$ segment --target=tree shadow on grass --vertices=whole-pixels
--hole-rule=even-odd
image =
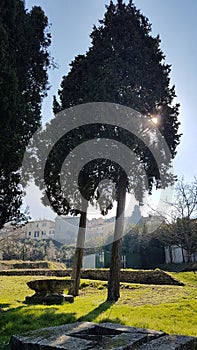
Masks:
[[[2,313],[4,317],[0,317],[0,349],[7,349],[7,345],[9,342],[11,335],[24,333],[28,332],[32,330],[49,327],[56,326],[68,323],[73,323],[77,321],[76,318],[75,313],[69,313],[63,312],[61,313],[57,312],[58,308],[54,306],[46,309],[30,307],[27,308],[23,306],[18,306],[20,307],[10,309]]]
[[[5,303],[0,303],[0,310],[4,308],[8,308],[10,305],[11,304]]]
[[[2,313],[3,317],[0,317],[0,350],[8,349],[8,345],[11,335],[25,333],[33,330],[66,324],[70,323],[87,321],[92,322],[99,316],[102,316],[98,323],[108,322],[119,323],[124,324],[121,320],[117,318],[110,319],[110,308],[112,307],[113,303],[105,301],[93,310],[81,317],[77,319],[76,313],[66,313],[65,311],[61,313],[59,312],[59,308],[54,305],[47,308],[37,308],[35,309],[34,305],[27,307],[23,305],[15,308],[11,308]],[[103,314],[109,309],[109,314],[104,316]],[[5,307],[9,306],[7,303]]]
[[[99,315],[100,317],[99,323],[108,322],[118,323],[122,323],[123,325],[122,321],[118,318],[117,318],[110,319],[111,308],[114,303],[107,301],[106,301],[102,303],[97,307],[93,310],[91,311],[87,314],[83,316],[78,319],[79,322],[85,321],[88,322],[93,322]],[[105,313],[105,317],[103,314],[108,310],[109,310],[109,314],[107,316]]]

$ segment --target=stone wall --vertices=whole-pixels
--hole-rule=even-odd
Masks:
[[[121,282],[133,283],[148,284],[169,285],[182,285],[184,284],[174,278],[169,274],[163,271],[159,270],[121,270],[121,273],[120,278]],[[82,271],[82,278],[85,278],[99,280],[108,280],[108,270],[100,269],[96,269],[88,270],[88,269]]]
[[[161,270],[121,270],[121,282],[134,283],[144,284],[165,285],[176,285],[183,286],[184,284],[173,277],[169,274]],[[24,275],[37,276],[50,276],[63,277],[67,277],[71,275],[71,269],[63,270],[49,270],[43,269],[35,270],[37,269],[29,270],[31,269],[25,270],[6,270],[0,271],[0,275],[12,276],[16,275],[20,276]],[[107,269],[83,269],[81,277],[85,279],[100,280],[104,281],[108,280],[108,276],[109,270]]]

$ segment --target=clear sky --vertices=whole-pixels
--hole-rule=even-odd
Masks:
[[[184,133],[177,151],[177,155],[174,161],[174,171],[179,177],[184,176],[185,180],[191,181],[194,175],[197,175],[197,163],[196,159],[197,145],[197,131],[196,114],[197,92],[196,84],[197,74],[197,0],[189,0],[186,2],[182,0],[136,0],[135,4],[149,20],[152,25],[152,31],[153,35],[159,34],[162,41],[161,47],[166,56],[166,63],[172,64],[171,83],[176,85],[177,100],[181,105],[179,119],[181,123],[180,132]],[[63,75],[66,75],[69,70],[69,64],[78,54],[82,54],[86,52],[90,45],[90,40],[89,35],[94,24],[98,25],[98,19],[102,19],[105,11],[105,4],[109,4],[109,0],[25,0],[26,9],[30,10],[33,5],[40,5],[45,12],[51,24],[52,42],[51,53],[55,61],[58,65],[58,69],[52,70],[49,75],[51,88],[48,97],[44,100],[43,107],[43,123],[52,117],[52,96],[57,94]],[[34,219],[45,216],[54,218],[55,214],[38,203],[39,192],[32,188],[28,191],[26,202],[30,206],[31,214]]]

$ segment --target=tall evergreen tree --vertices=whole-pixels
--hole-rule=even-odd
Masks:
[[[48,20],[41,7],[35,7],[29,12],[26,11],[23,0],[2,0],[0,3],[0,54],[1,58],[0,63],[0,119],[1,123],[0,138],[0,229],[6,222],[15,221],[22,217],[20,210],[22,202],[22,189],[19,184],[20,178],[20,174],[19,170],[21,166],[24,152],[29,140],[32,135],[40,125],[41,117],[41,102],[48,88],[48,82],[47,69],[50,65],[51,60],[49,55],[48,48],[51,42],[51,36],[48,29]]]
[[[63,78],[59,92],[60,103],[54,98],[54,111],[57,112],[76,105],[89,102],[109,102],[116,103],[133,108],[150,118],[155,113],[158,117],[158,129],[164,137],[171,152],[172,158],[175,156],[180,137],[178,133],[179,121],[178,123],[179,104],[172,104],[175,96],[175,87],[170,85],[170,76],[171,66],[165,63],[165,57],[160,47],[160,38],[151,36],[151,26],[148,20],[134,5],[132,0],[126,5],[122,0],[118,0],[116,5],[111,1],[104,16],[97,28],[95,25],[90,36],[92,40],[92,45],[86,54],[77,56],[71,64],[71,71]],[[114,301],[119,298],[120,264],[121,239],[115,239],[112,248],[112,258],[110,270],[108,289],[108,300]],[[141,156],[141,160],[146,167],[150,191],[155,178],[158,187],[160,180],[159,173],[147,148],[140,144],[136,143],[136,150]],[[124,210],[127,182],[120,170],[120,180],[117,185],[117,197],[118,203],[117,218]],[[123,223],[118,220],[114,236],[120,237],[119,231],[123,230]],[[121,143],[127,143],[127,138],[121,137]],[[109,138],[112,134],[110,129]]]

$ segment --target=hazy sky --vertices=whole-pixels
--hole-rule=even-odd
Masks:
[[[183,134],[180,145],[177,150],[177,155],[174,161],[174,171],[179,176],[184,176],[186,180],[191,181],[194,175],[197,175],[197,164],[196,160],[197,144],[197,132],[196,113],[197,91],[196,87],[197,71],[197,23],[196,19],[197,13],[197,0],[189,0],[186,2],[182,0],[136,0],[135,4],[150,21],[152,24],[152,31],[153,35],[159,34],[162,41],[161,47],[166,56],[166,63],[172,64],[171,81],[176,86],[177,100],[181,105],[179,120],[181,124],[180,130]],[[40,5],[45,12],[51,24],[52,42],[51,53],[59,68],[51,71],[49,77],[51,88],[48,96],[43,103],[43,122],[49,120],[52,116],[52,96],[57,93],[63,75],[66,75],[69,70],[69,63],[73,60],[76,55],[85,53],[88,49],[90,45],[90,40],[89,35],[94,24],[98,24],[98,19],[102,19],[105,11],[105,5],[110,3],[106,0],[25,0],[26,9],[30,9],[33,5]],[[28,191],[26,203],[30,205],[31,213],[33,218],[55,216],[50,210],[45,208],[38,203],[38,192],[33,188]]]

